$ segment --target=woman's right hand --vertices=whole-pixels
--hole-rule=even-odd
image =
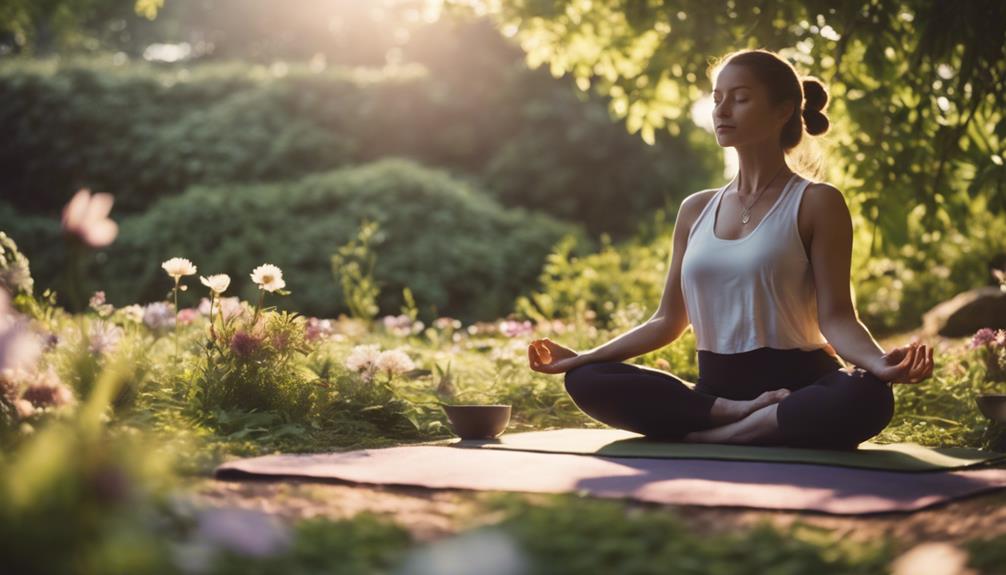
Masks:
[[[551,374],[564,373],[579,365],[577,359],[580,354],[556,343],[547,338],[533,340],[528,347],[528,352],[530,368],[535,371]]]

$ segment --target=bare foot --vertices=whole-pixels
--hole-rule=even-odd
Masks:
[[[712,423],[717,427],[743,419],[760,408],[780,402],[789,395],[790,390],[783,388],[770,391],[766,391],[753,400],[740,401],[717,397],[710,415]]]
[[[758,409],[742,419],[725,425],[706,430],[688,433],[684,438],[684,442],[705,443],[746,444],[757,444],[774,441],[781,438],[776,415],[778,404],[774,403]]]

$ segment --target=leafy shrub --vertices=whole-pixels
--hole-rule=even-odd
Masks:
[[[983,199],[979,198],[972,203],[967,227],[962,229],[950,227],[947,233],[924,230],[918,215],[909,221],[910,236],[920,240],[902,245],[895,256],[869,258],[860,266],[853,266],[857,306],[860,316],[866,324],[880,333],[912,328],[920,324],[922,315],[934,306],[965,290],[995,283],[992,268],[1006,268],[1006,218],[986,210]]]
[[[716,169],[716,145],[696,126],[677,139],[664,134],[650,147],[609,117],[607,98],[576,92],[567,81],[554,79],[544,70],[524,70],[522,53],[500,37],[492,57],[480,50],[450,50],[430,58],[431,71],[364,71],[335,67],[318,71],[301,62],[284,65],[283,72],[262,66],[234,62],[157,67],[143,62],[117,63],[99,59],[4,62],[0,69],[0,173],[4,173],[5,200],[28,214],[54,214],[81,185],[116,195],[118,210],[138,212],[163,197],[180,194],[193,184],[275,182],[392,156],[408,157],[425,164],[448,168],[478,180],[506,206],[522,206],[583,223],[590,231],[606,230],[620,237],[630,232],[637,217],[701,186]],[[463,40],[464,46],[493,37],[491,27]],[[443,31],[434,42],[458,32]]]
[[[599,329],[609,329],[614,323],[616,311],[632,304],[640,306],[645,310],[656,311],[666,276],[671,244],[670,237],[661,237],[649,244],[633,241],[617,246],[613,245],[609,236],[602,234],[600,251],[586,255],[575,237],[565,237],[548,257],[539,279],[540,289],[531,295],[519,297],[514,307],[518,313],[540,322],[583,314],[588,309],[595,318]]]
[[[464,319],[498,317],[507,313],[514,298],[532,285],[549,250],[562,234],[582,234],[573,227],[520,209],[504,210],[494,201],[441,172],[423,168],[403,159],[389,159],[365,166],[345,169],[284,184],[248,186],[197,187],[180,196],[163,200],[145,214],[122,221],[119,240],[109,248],[106,262],[97,270],[110,301],[126,303],[162,299],[166,290],[161,271],[152,263],[185,253],[206,273],[227,273],[236,281],[232,291],[250,300],[254,288],[247,279],[247,270],[265,261],[280,266],[290,278],[290,307],[307,315],[334,316],[348,309],[330,275],[330,256],[355,236],[362,220],[377,221],[387,238],[377,250],[375,279],[383,289],[377,304],[387,313],[401,308],[403,288],[409,287],[427,321],[433,310]]]
[[[289,421],[305,421],[313,404],[313,390],[308,371],[298,368],[295,359],[311,352],[311,347],[305,339],[305,320],[296,314],[268,311],[262,314],[245,311],[225,319],[221,312],[216,319],[212,317],[204,352],[199,358],[194,379],[188,389],[189,404],[203,414],[211,414],[222,410],[273,411],[282,415]]]

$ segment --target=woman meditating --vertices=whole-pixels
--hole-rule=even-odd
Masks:
[[[737,149],[740,171],[725,187],[693,193],[682,202],[676,218],[670,267],[658,309],[647,322],[590,351],[578,353],[546,338],[532,341],[528,348],[530,368],[543,373],[565,373],[565,388],[577,406],[593,418],[611,426],[663,440],[852,449],[881,431],[894,415],[893,383],[918,383],[932,375],[933,350],[913,342],[885,353],[858,319],[850,291],[852,220],[842,193],[831,185],[809,180],[790,169],[785,158],[804,136],[824,133],[830,125],[823,111],[829,98],[824,86],[811,76],[801,80],[789,62],[766,50],[744,50],[729,55],[714,67],[713,118],[717,143]],[[698,352],[699,379],[694,385],[662,370],[628,364],[626,360],[670,344],[692,324]],[[839,356],[853,365],[846,368]]]

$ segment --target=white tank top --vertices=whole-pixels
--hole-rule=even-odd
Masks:
[[[740,239],[721,239],[714,234],[714,222],[720,202],[726,190],[735,187],[736,177],[714,195],[701,212],[690,230],[681,270],[681,284],[688,317],[696,334],[697,348],[723,354],[741,353],[762,347],[809,350],[827,347],[827,341],[819,329],[815,286],[812,271],[798,229],[797,216],[801,198],[810,181],[794,173],[772,206],[753,230]]]

